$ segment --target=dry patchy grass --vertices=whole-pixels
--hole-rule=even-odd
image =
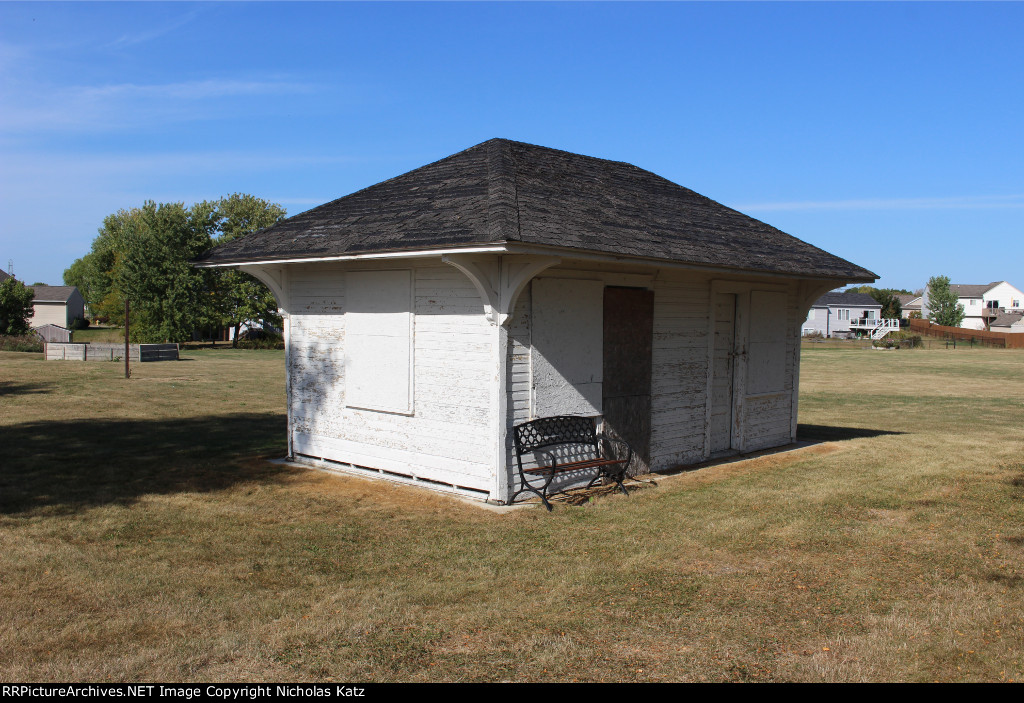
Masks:
[[[282,352],[195,351],[182,362],[135,365],[135,378],[125,381],[117,364],[45,363],[38,354],[0,354],[0,422],[5,454],[0,475],[0,680],[722,681],[1019,680],[1024,673],[1024,455],[1024,354],[995,350],[878,352],[831,348],[805,351],[802,363],[801,433],[819,445],[663,478],[628,497],[607,495],[586,505],[497,514],[419,489],[281,467],[264,460],[284,453]]]

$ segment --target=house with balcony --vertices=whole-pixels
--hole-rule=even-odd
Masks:
[[[866,335],[876,339],[884,336],[891,331],[899,329],[899,320],[885,320],[881,318],[882,305],[868,294],[849,292],[831,292],[823,295],[814,302],[802,327],[803,336],[819,333],[826,337],[837,338],[849,338]]]
[[[972,284],[950,284],[950,289],[958,295],[958,301],[964,308],[965,317],[960,327],[979,330],[988,330],[1001,312],[1024,312],[1024,293],[1006,281],[998,281],[987,284],[976,285]]]

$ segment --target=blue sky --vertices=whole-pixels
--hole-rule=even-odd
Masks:
[[[0,2],[0,268],[12,260],[19,279],[57,284],[70,262],[88,252],[104,215],[151,200],[192,202],[242,191],[281,203],[291,215],[489,139],[502,137],[634,163],[877,272],[882,286],[920,288],[931,275],[943,274],[962,284],[1006,280],[1024,287],[1024,3],[14,3]]]

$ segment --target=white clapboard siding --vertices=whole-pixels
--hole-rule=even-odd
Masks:
[[[700,461],[703,457],[704,448],[707,383],[707,366],[709,298],[709,280],[698,274],[665,272],[655,283],[654,316],[654,334],[652,354],[651,470],[658,470]]]
[[[791,392],[785,391],[779,393],[748,397],[744,407],[744,428],[745,432],[744,451],[753,451],[789,443],[791,428],[791,410],[792,396]]]
[[[531,292],[535,307],[532,313],[533,328],[532,373],[534,412],[540,417],[563,415],[600,415],[602,402],[603,344],[603,299],[604,283],[599,280],[582,280],[551,277],[534,279]]]
[[[402,476],[490,492],[493,488],[493,457],[491,391],[494,369],[491,329],[484,317],[482,303],[472,283],[458,270],[446,265],[412,267],[413,297],[412,412],[404,414],[347,407],[345,393],[345,306],[346,276],[344,267],[296,266],[290,278],[290,368],[293,451],[298,455],[334,463],[394,473]]]
[[[744,451],[752,451],[783,445],[791,442],[793,390],[796,381],[794,377],[799,346],[799,335],[795,291],[784,293],[752,294],[751,315],[751,371],[760,370],[763,375],[756,383],[748,383],[748,394],[743,409]]]

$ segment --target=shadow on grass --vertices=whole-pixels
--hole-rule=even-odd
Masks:
[[[213,491],[256,480],[265,480],[288,471],[278,465],[244,460],[262,457],[273,458],[286,454],[286,422],[284,414],[239,414],[153,420],[79,419],[25,423],[3,427],[3,461],[0,470],[0,514],[22,513],[47,508],[68,512],[110,503],[129,503],[146,494]]]
[[[44,383],[22,383],[6,381],[0,381],[0,397],[5,396],[14,395],[48,393],[52,390],[52,385]]]
[[[860,438],[868,438],[889,435],[901,435],[907,433],[894,431],[877,429],[798,424],[797,440],[802,441],[820,442],[827,441],[839,441]]]

